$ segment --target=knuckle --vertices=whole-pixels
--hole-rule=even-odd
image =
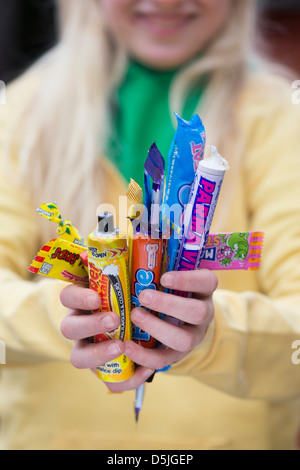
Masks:
[[[195,325],[199,325],[203,323],[203,321],[205,321],[207,314],[204,303],[198,300],[194,300],[190,307],[189,312],[190,322]]]
[[[66,297],[66,288],[65,288],[61,290],[59,295],[60,301],[62,304],[63,305],[66,307],[67,307],[66,302],[67,304]]]
[[[178,340],[177,348],[176,348],[179,352],[186,353],[190,351],[193,347],[193,338],[190,332],[186,331],[187,330],[182,330],[179,341]]]
[[[214,305],[215,304],[211,303],[211,307],[208,312],[207,318],[207,322],[210,323],[214,320],[215,314]]]
[[[68,339],[72,339],[72,331],[69,325],[69,321],[67,317],[63,319],[60,325],[60,330],[63,336]]]
[[[82,368],[81,365],[78,355],[77,349],[74,347],[71,352],[70,357],[70,361],[74,368],[80,369]]]
[[[168,365],[167,361],[163,358],[158,358],[156,363],[155,364],[155,368],[158,370],[165,368]]]
[[[213,273],[214,272],[208,271],[207,278],[208,276],[208,285],[210,292],[214,292],[217,288],[218,286],[218,279],[216,275]]]

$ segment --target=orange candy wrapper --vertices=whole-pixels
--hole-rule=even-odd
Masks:
[[[140,235],[132,238],[132,263],[131,270],[132,274],[131,285],[131,296],[132,308],[140,306],[138,298],[141,292],[145,289],[160,290],[160,281],[163,252],[163,239],[152,239],[148,237]],[[134,341],[146,348],[154,348],[156,345],[156,340],[147,333],[136,326],[133,326],[133,337]]]

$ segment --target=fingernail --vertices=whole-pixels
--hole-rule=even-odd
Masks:
[[[100,297],[97,297],[93,295],[91,295],[86,298],[86,300],[87,308],[91,310],[95,310],[100,308],[101,304],[100,299]]]
[[[121,352],[120,348],[118,344],[119,343],[111,343],[110,345],[109,343],[107,350],[109,354],[115,358],[119,356],[120,356]]]
[[[114,319],[109,315],[107,315],[101,319],[102,323],[102,327],[106,330],[104,331],[111,331],[117,328],[117,326]]]
[[[139,299],[140,303],[144,304],[142,305],[147,305],[152,303],[154,299],[154,292],[151,290],[147,289],[140,294]]]
[[[143,310],[142,310],[138,308],[134,309],[132,313],[133,321],[135,322],[142,323],[145,317]]]
[[[174,283],[174,275],[172,274],[167,273],[163,275],[161,279],[161,284],[162,284],[166,287],[172,287]]]
[[[147,368],[143,373],[144,379],[146,380],[150,378],[155,372],[155,370],[153,369]]]

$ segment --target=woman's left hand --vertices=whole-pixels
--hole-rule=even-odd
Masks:
[[[135,362],[138,366],[134,375],[126,381],[121,383],[106,383],[111,392],[118,392],[135,389],[149,378],[154,371],[164,368],[182,359],[203,341],[209,324],[213,321],[214,315],[213,294],[217,287],[218,281],[214,273],[203,268],[197,271],[170,272],[163,275],[161,279],[162,286],[176,291],[192,292],[193,296],[188,298],[153,290],[144,290],[139,297],[140,304],[155,312],[171,316],[173,323],[160,318],[141,307],[132,310],[131,319],[134,324],[155,338],[167,348],[146,349],[132,341],[126,341],[124,354]]]

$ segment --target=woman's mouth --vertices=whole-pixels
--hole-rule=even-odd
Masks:
[[[134,16],[136,22],[138,22],[152,34],[160,36],[165,37],[171,36],[179,32],[185,28],[194,18],[195,20],[195,15],[189,14],[176,14],[146,13],[136,13]]]

